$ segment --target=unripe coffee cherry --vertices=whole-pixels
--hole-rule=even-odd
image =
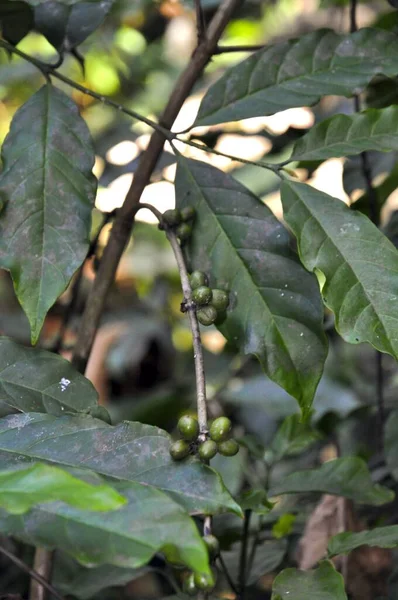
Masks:
[[[211,460],[217,453],[217,445],[214,441],[210,440],[206,440],[208,441],[203,442],[199,447],[198,453],[200,458],[205,461]]]
[[[201,590],[209,592],[213,590],[215,586],[215,578],[213,574],[210,575],[202,574],[195,573],[194,578],[194,582],[197,588]]]
[[[205,326],[209,326],[213,324],[215,322],[217,318],[217,312],[216,310],[213,306],[209,305],[203,307],[196,312],[198,320],[201,324]]]
[[[220,545],[218,539],[214,535],[210,534],[206,535],[202,538],[208,550],[210,558],[214,559],[219,555],[220,551]]]
[[[211,305],[215,307],[218,311],[225,311],[228,306],[229,302],[229,298],[228,294],[224,290],[218,289],[213,289],[212,292],[212,296]]]
[[[231,440],[226,440],[222,442],[218,443],[218,451],[221,455],[231,457],[236,455],[239,451],[239,444],[233,439],[229,439]]]
[[[181,223],[181,214],[179,210],[177,209],[172,209],[164,212],[162,216],[164,222],[170,227],[175,227]]]
[[[194,271],[190,276],[190,283],[192,290],[193,290],[200,287],[201,286],[207,286],[208,284],[208,279],[205,273],[204,273],[200,271]]]
[[[190,596],[194,596],[197,594],[198,590],[195,584],[194,578],[194,574],[192,572],[191,574],[184,578],[183,581],[183,592]]]
[[[189,239],[192,233],[192,227],[190,224],[186,223],[181,223],[176,229],[176,234],[180,241],[183,242]]]
[[[226,417],[219,417],[213,421],[210,427],[210,431],[209,431],[211,439],[217,442],[222,442],[228,439],[232,428],[232,424],[230,420]]]
[[[169,451],[172,458],[177,461],[183,460],[189,453],[189,444],[184,440],[177,440],[171,444]]]
[[[197,305],[201,306],[206,305],[211,301],[212,297],[212,291],[209,287],[205,286],[201,286],[193,290],[192,294],[192,298]]]
[[[180,433],[184,440],[191,441],[197,439],[199,432],[199,426],[198,422],[195,418],[188,415],[185,415],[180,418],[178,422],[177,427]]]
[[[181,210],[181,217],[183,222],[193,221],[195,217],[196,213],[195,209],[189,206],[182,209]]]

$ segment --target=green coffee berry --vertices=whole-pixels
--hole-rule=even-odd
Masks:
[[[198,436],[199,432],[199,426],[198,421],[194,418],[188,415],[185,415],[180,418],[178,422],[177,427],[180,433],[184,440],[191,441],[195,440]]]
[[[190,575],[186,576],[183,580],[183,592],[190,596],[194,596],[196,595],[198,591],[194,580],[194,575],[192,572]]]
[[[190,276],[190,283],[192,290],[193,290],[202,286],[207,286],[208,284],[208,279],[205,273],[204,273],[200,271],[194,271]]]
[[[170,227],[175,227],[181,223],[181,214],[179,210],[177,209],[172,209],[164,212],[162,216],[164,223]]]
[[[169,451],[171,456],[175,461],[179,461],[184,459],[189,453],[189,444],[184,440],[177,440],[171,444]]]
[[[235,456],[239,451],[239,444],[233,439],[229,439],[218,443],[218,451],[221,455],[231,457],[231,456]]]
[[[218,289],[213,289],[212,292],[212,298],[211,303],[217,310],[218,311],[225,311],[228,306],[229,302],[229,298],[228,294],[224,290]]]
[[[195,209],[189,206],[182,209],[181,210],[181,217],[183,222],[193,221],[195,217],[196,213]]]
[[[203,442],[199,447],[198,453],[200,458],[205,461],[211,460],[217,453],[217,445],[214,441],[210,440],[206,440],[208,441]]]
[[[201,574],[195,573],[194,578],[194,582],[197,588],[201,590],[210,592],[215,586],[215,578],[213,574],[205,575],[207,574]]]
[[[106,408],[100,405],[92,407],[91,407],[88,412],[92,417],[101,420],[106,423],[111,424],[111,418]]]
[[[181,223],[176,229],[176,234],[180,241],[180,242],[184,242],[188,240],[190,237],[192,233],[192,227],[190,224],[186,223]]]
[[[201,306],[206,305],[211,301],[212,297],[212,291],[209,287],[205,286],[201,286],[193,290],[192,294],[192,298],[197,305]]]
[[[232,426],[230,419],[223,417],[219,417],[211,424],[209,433],[212,440],[216,442],[222,442],[228,439],[231,432]]]
[[[209,305],[203,307],[196,312],[198,320],[201,324],[205,326],[209,326],[213,324],[215,322],[217,318],[217,312],[216,310],[213,306]]]
[[[210,558],[213,559],[217,557],[219,555],[220,551],[220,545],[218,539],[214,535],[210,534],[206,535],[202,538],[208,550]]]

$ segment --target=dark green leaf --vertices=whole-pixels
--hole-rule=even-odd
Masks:
[[[347,554],[353,550],[363,545],[376,546],[383,548],[394,548],[398,546],[398,525],[391,526],[381,527],[371,530],[367,530],[356,533],[348,532],[344,532],[336,535],[330,539],[328,546],[328,552],[329,556],[333,556],[341,554]]]
[[[61,415],[65,412],[82,412],[96,406],[98,395],[92,383],[78,372],[68,361],[53,353],[24,347],[5,337],[0,337],[0,400],[23,412],[45,412],[55,415]]]
[[[0,27],[3,38],[14,45],[18,44],[29,32],[33,26],[33,12],[31,8],[27,3],[18,1],[12,1],[2,0],[0,7]]]
[[[323,313],[317,281],[304,270],[290,247],[289,234],[266,206],[234,179],[211,166],[196,161],[179,159],[176,180],[176,194],[178,207],[193,206],[196,211],[196,218],[189,249],[192,269],[199,269],[209,274],[211,286],[228,290],[230,301],[226,320],[219,328],[229,341],[240,349],[242,353],[256,355],[268,376],[297,399],[304,415],[308,416],[315,391],[322,372],[327,350],[327,344],[322,325]]]
[[[32,342],[36,343],[46,314],[58,297],[66,288],[72,276],[86,256],[91,222],[91,214],[96,188],[96,181],[91,171],[95,157],[88,130],[75,105],[64,93],[48,84],[35,93],[15,114],[10,131],[2,147],[2,156],[4,167],[0,180],[0,197],[7,204],[0,215],[0,266],[10,270],[17,296],[30,322]]]
[[[272,591],[272,600],[347,600],[347,596],[344,588],[344,580],[341,574],[336,571],[331,562],[327,561],[322,561],[317,569],[310,571],[302,571],[292,568],[286,569],[279,574],[274,581]]]
[[[177,463],[172,460],[169,454],[171,438],[164,430],[138,423],[124,422],[115,427],[87,416],[68,416],[55,418],[54,416],[33,414],[13,415],[0,420],[0,462],[5,469],[23,461],[47,461],[61,466],[82,467],[122,481],[137,482],[155,487],[168,493],[190,512],[210,514],[229,511],[241,514],[241,510],[224,487],[222,480],[214,470],[193,459]]]
[[[389,416],[385,426],[384,437],[384,447],[387,465],[395,480],[398,480],[398,438],[397,434],[398,420],[398,411],[393,411]]]
[[[145,564],[158,552],[163,552],[168,560],[181,562],[195,571],[205,573],[209,572],[207,551],[196,526],[182,507],[160,491],[150,486],[133,483],[119,483],[114,485],[121,494],[127,498],[128,504],[117,510],[107,513],[105,518],[103,514],[73,508],[58,502],[39,505],[22,517],[8,514],[4,511],[0,511],[0,531],[5,535],[9,535],[33,545],[59,549],[73,556],[80,562],[89,566],[108,564],[124,567],[137,568]],[[99,478],[91,474],[88,478],[92,484]]]
[[[319,492],[346,497],[358,503],[367,504],[376,506],[390,502],[394,499],[394,492],[385,487],[373,483],[367,465],[362,459],[355,457],[347,457],[329,461],[316,468],[293,472],[272,486],[269,495],[273,496],[288,493]]]
[[[349,97],[360,92],[374,76],[380,73],[391,76],[397,75],[398,71],[396,56],[398,52],[398,40],[395,34],[380,30],[363,28],[353,34],[341,35],[329,30],[323,29],[304,35],[300,38],[276,44],[261,50],[227,71],[208,91],[201,104],[195,126],[209,125],[259,116],[269,115],[288,108],[313,105],[324,95],[337,95]]]
[[[364,151],[372,150],[385,152],[398,150],[398,106],[391,106],[381,110],[372,109],[352,115],[339,114],[325,120],[311,128],[308,133],[298,140],[295,144],[289,161],[322,159],[359,154]]]
[[[269,501],[267,494],[264,489],[252,489],[242,493],[238,500],[239,503],[243,511],[247,510],[251,510],[258,514],[268,514],[272,509],[275,505],[275,503]]]
[[[376,78],[368,87],[366,91],[366,105],[373,108],[383,108],[398,103],[398,78],[391,78],[381,76]]]
[[[247,585],[251,585],[257,581],[262,575],[269,573],[276,569],[282,561],[287,549],[287,544],[285,540],[269,540],[261,543],[257,547],[250,573],[247,579]],[[231,550],[222,553],[223,558],[230,573],[233,580],[237,583],[241,556],[241,543],[235,543]]]
[[[0,471],[0,507],[12,514],[19,515],[25,513],[38,504],[56,501],[61,501],[77,508],[96,511],[107,511],[119,508],[127,502],[124,498],[108,485],[103,484],[94,486],[73,476],[60,468],[37,463],[29,467],[4,470]]]
[[[273,460],[277,461],[285,456],[297,454],[303,451],[316,441],[320,439],[320,435],[307,424],[300,421],[300,416],[294,413],[286,418],[276,434],[270,448],[273,454]]]
[[[44,35],[51,44],[60,52],[73,49],[80,44],[96,29],[100,26],[111,7],[114,0],[99,0],[95,2],[80,2],[72,6],[65,3],[63,4],[58,1],[49,1],[37,6],[34,13],[35,21],[35,29]]]
[[[398,339],[396,333],[396,326],[398,319],[398,252],[391,243],[366,216],[349,208],[342,202],[305,184],[284,181],[282,185],[281,192],[285,219],[298,239],[299,251],[303,263],[308,269],[322,274],[325,279],[322,291],[325,303],[335,313],[336,329],[348,343],[370,342],[377,349],[398,358]]]

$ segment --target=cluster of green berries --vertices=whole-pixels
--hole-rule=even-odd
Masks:
[[[209,461],[218,453],[225,456],[235,456],[239,450],[239,446],[235,439],[230,439],[232,424],[228,418],[224,417],[220,417],[214,420],[210,427],[209,434],[204,441],[198,441],[199,431],[199,425],[197,419],[188,415],[184,415],[179,419],[177,427],[182,439],[173,442],[170,448],[170,454],[174,460],[182,460],[190,454],[198,454],[201,460],[205,462]]]
[[[223,290],[208,287],[208,279],[205,273],[198,271],[194,271],[190,276],[190,283],[192,290],[192,298],[197,306],[197,318],[202,325],[208,326],[216,322],[220,324],[225,320],[226,312],[229,302],[229,298],[228,293]]]
[[[190,573],[185,576],[183,580],[183,589],[184,593],[190,596],[194,596],[198,594],[199,591],[211,592],[215,587],[217,574],[215,569],[211,568],[212,576],[208,575],[196,573]],[[202,538],[208,550],[210,562],[214,562],[220,553],[220,545],[217,537],[209,533]]]
[[[195,209],[191,207],[186,207],[180,210],[176,209],[171,209],[162,214],[163,224],[159,226],[161,229],[167,227],[175,230],[176,235],[180,241],[182,243],[188,240],[192,233],[192,223],[195,217]]]

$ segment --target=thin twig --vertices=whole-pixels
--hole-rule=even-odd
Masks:
[[[104,250],[98,272],[88,297],[80,328],[80,334],[77,341],[72,362],[80,371],[84,372],[98,326],[108,292],[111,286],[122,254],[132,231],[135,208],[139,202],[144,189],[149,182],[154,169],[162,152],[165,139],[164,135],[157,130],[152,135],[147,149],[143,154],[135,173],[134,178],[123,205],[118,211],[108,242]],[[206,38],[201,43],[194,52],[188,65],[177,81],[166,108],[160,120],[161,126],[170,129],[184,102],[209,61],[217,45],[219,39],[237,6],[242,0],[224,0],[209,25]]]
[[[237,596],[239,592],[238,588],[233,581],[226,565],[221,553],[220,553],[218,557],[218,562],[232,591],[233,591]]]
[[[353,33],[358,30],[357,29],[356,11],[357,5],[357,0],[350,0],[350,32]]]
[[[244,521],[242,538],[240,558],[239,571],[239,600],[244,600],[245,594],[246,581],[247,571],[247,555],[249,534],[250,524],[252,514],[252,510],[248,509],[244,513]]]
[[[197,36],[198,44],[205,38],[206,34],[206,29],[204,15],[203,10],[201,4],[201,0],[195,0],[196,25],[197,29]]]
[[[247,52],[252,52],[260,50],[266,47],[263,43],[258,45],[234,45],[228,46],[218,45],[216,50],[213,54],[218,55],[224,53]]]
[[[5,547],[0,546],[0,553],[5,556],[15,564],[22,570],[26,572],[30,577],[30,578],[36,580],[40,584],[40,588],[45,588],[58,600],[64,600],[63,596],[45,579],[36,571],[32,569],[16,556],[12,553],[4,548]],[[33,598],[33,596],[30,597]]]

